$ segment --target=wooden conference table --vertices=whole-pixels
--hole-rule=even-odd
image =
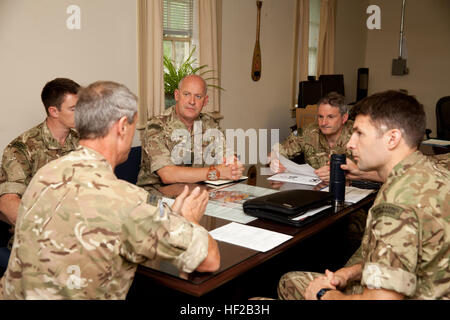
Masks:
[[[171,264],[165,261],[156,261],[149,265],[138,267],[138,273],[150,278],[157,283],[193,296],[199,297],[217,288],[231,280],[259,265],[333,224],[347,215],[367,205],[371,205],[377,193],[373,193],[355,204],[347,204],[342,208],[337,209],[332,208],[327,209],[327,213],[314,221],[302,227],[295,227],[262,219],[258,219],[248,223],[249,225],[293,236],[292,238],[271,250],[264,252],[260,252],[224,242],[218,241],[221,257],[221,264],[220,269],[212,273],[204,273],[194,272],[190,274],[181,272]],[[268,188],[279,188],[281,184],[274,184],[266,179],[270,176],[260,175],[260,166],[250,166],[247,171],[248,179],[242,182],[249,185]],[[209,231],[215,229],[231,222],[231,221],[205,215],[199,223]],[[158,190],[166,196],[174,197],[181,191],[185,184],[173,184]],[[313,186],[303,185],[298,184],[298,189],[313,189]],[[199,184],[206,189],[211,188],[204,184]]]

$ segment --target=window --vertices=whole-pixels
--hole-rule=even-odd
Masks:
[[[320,15],[320,10],[321,0],[310,0],[310,11],[309,34],[309,40],[308,71],[308,75],[315,77],[317,72],[317,57],[319,37]]]
[[[194,0],[163,0],[163,49],[164,55],[174,60],[176,65],[179,65],[189,54],[194,31],[193,27],[194,15],[193,16],[194,8]]]

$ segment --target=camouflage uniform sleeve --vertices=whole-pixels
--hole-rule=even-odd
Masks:
[[[5,148],[3,155],[1,168],[0,169],[0,195],[11,193],[21,195],[25,192],[27,184],[31,178],[31,165],[26,153],[26,146],[18,142],[13,142]]]
[[[369,233],[367,239],[366,255],[364,261],[362,273],[362,285],[366,286],[370,289],[377,289],[382,288],[388,290],[392,290],[407,296],[411,296],[416,292],[417,278],[415,272],[418,264],[419,248],[419,221],[417,216],[411,208],[407,207],[403,207],[389,203],[382,203],[371,208],[370,213],[372,216],[368,225]]]
[[[126,219],[123,229],[124,239],[121,254],[127,259],[136,263],[143,263],[146,259],[151,260],[159,258],[171,261],[178,269],[189,273],[195,270],[198,266],[206,257],[208,253],[208,232],[202,227],[189,222],[183,217],[172,212],[170,208],[165,204],[160,204],[156,207],[146,203],[143,203],[130,213],[130,219]]]
[[[150,169],[150,174],[155,172],[160,169],[166,166],[175,165],[171,160],[171,152],[168,147],[166,143],[167,137],[165,133],[164,128],[161,123],[157,122],[152,122],[148,127],[145,134],[142,145],[143,145],[143,154],[149,161],[148,166]]]
[[[303,141],[302,136],[298,136],[293,133],[295,132],[292,132],[285,141],[281,144],[280,145],[280,154],[286,157],[291,158],[302,153],[303,152],[302,147],[302,143]]]

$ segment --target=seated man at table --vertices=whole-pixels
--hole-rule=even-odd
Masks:
[[[77,93],[80,86],[72,80],[64,78],[57,78],[45,84],[41,93],[41,97],[47,116],[43,122],[25,132],[15,139],[5,148],[0,169],[0,219],[13,226],[15,226],[20,200],[27,186],[34,175],[43,165],[68,153],[75,149],[78,144],[78,135],[74,129],[74,110],[77,99]],[[1,253],[0,268],[7,268],[3,264],[7,259],[12,241],[12,237],[7,248],[0,248]]]
[[[42,90],[41,97],[47,116],[43,122],[22,134],[11,142],[5,149],[3,153],[2,165],[0,169],[0,215],[11,224],[15,224],[20,199],[31,179],[37,171],[45,164],[66,154],[75,149],[78,144],[78,135],[74,129],[74,110],[77,99],[77,93],[80,86],[72,80],[63,78],[57,78],[47,83]]]
[[[322,181],[328,182],[330,175],[330,168],[329,163],[331,154],[347,154],[347,163],[345,169],[350,171],[348,177],[354,179],[368,179],[376,181],[381,181],[375,172],[367,173],[356,170],[356,166],[352,160],[352,155],[351,151],[346,149],[346,145],[350,138],[352,130],[353,121],[348,119],[349,115],[344,96],[332,91],[318,101],[318,122],[309,125],[304,128],[300,135],[296,132],[291,133],[289,137],[279,146],[279,153],[284,156],[290,158],[302,153],[304,154],[305,162],[315,169],[315,172]],[[274,173],[284,172],[286,170],[276,157],[276,153],[272,151],[270,167]]]
[[[351,138],[346,147],[350,148],[360,170],[376,170],[385,182],[379,192],[369,212],[366,229],[361,246],[342,269],[332,272],[326,269],[325,274],[306,272],[289,272],[281,278],[278,289],[280,299],[450,299],[450,273],[449,269],[450,253],[450,173],[447,167],[441,164],[434,158],[423,155],[418,149],[425,132],[425,113],[423,107],[414,97],[395,91],[378,93],[364,99],[357,104],[357,114]]]
[[[217,270],[221,261],[217,243],[199,223],[208,202],[208,193],[197,188],[189,196],[187,186],[171,208],[163,202],[156,204],[146,191],[115,176],[113,168],[127,159],[135,131],[137,119],[137,97],[124,86],[113,82],[96,82],[80,91],[75,113],[76,128],[80,136],[80,146],[73,152],[42,167],[31,181],[21,201],[15,237],[8,268],[0,282],[0,293],[6,299],[125,299],[135,274],[137,265],[155,259],[169,260],[183,272],[202,271],[208,272]]]
[[[207,154],[210,142],[203,138],[208,129],[219,129],[218,124],[210,114],[201,112],[208,101],[207,86],[203,78],[196,75],[189,75],[181,80],[177,89],[174,94],[176,104],[168,109],[163,115],[155,117],[148,122],[142,141],[142,158],[141,167],[138,177],[137,185],[149,191],[160,186],[161,184],[184,183],[194,183],[207,180],[227,179],[236,180],[242,176],[243,168],[242,164],[235,160],[215,165],[207,166],[202,155]],[[182,143],[172,137],[183,130],[187,133],[190,139],[180,147]],[[222,151],[222,155],[226,154],[225,141],[218,141],[217,145]],[[180,152],[184,154],[181,163],[174,158],[179,156]],[[214,158],[214,150],[211,154]]]

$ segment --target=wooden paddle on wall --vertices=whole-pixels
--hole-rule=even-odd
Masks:
[[[257,26],[256,41],[253,54],[252,66],[251,75],[253,81],[257,81],[260,79],[261,75],[261,51],[259,42],[260,30],[260,16],[262,4],[262,1],[257,0],[259,1],[256,1],[257,7]]]

